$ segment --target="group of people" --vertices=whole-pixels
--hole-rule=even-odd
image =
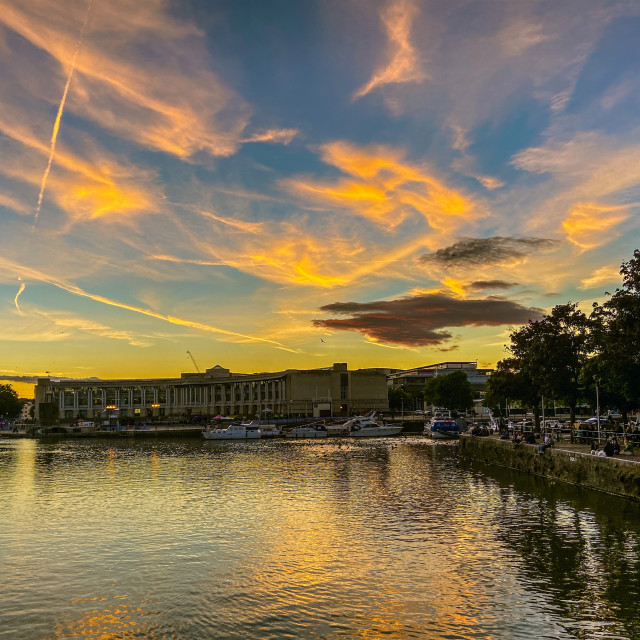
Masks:
[[[610,436],[606,441],[601,450],[598,441],[594,439],[591,444],[591,454],[601,456],[605,456],[609,457],[620,454],[631,455],[633,454],[633,444],[625,437],[622,449],[616,436]]]
[[[530,444],[536,444],[536,435],[531,432],[527,432],[526,435],[521,431],[514,431],[512,441],[516,447],[517,446],[524,442]],[[508,438],[508,432],[506,432],[507,436]]]
[[[489,429],[486,426],[478,425],[477,424],[472,427],[471,431],[471,435],[476,436],[489,436],[491,433]]]
[[[627,438],[626,433],[621,444],[616,434],[610,434],[602,446],[597,438],[591,441],[591,454],[605,457],[609,457],[617,455],[633,455],[634,451],[633,444],[633,438]],[[539,444],[539,439],[543,436],[539,432],[514,430],[512,436],[507,428],[500,432],[500,439],[506,440],[511,439],[513,443],[516,447],[523,443],[532,444],[536,444],[538,453],[541,456],[549,448],[554,447],[554,434],[550,434],[544,435],[543,441]],[[630,428],[627,434],[633,434]]]

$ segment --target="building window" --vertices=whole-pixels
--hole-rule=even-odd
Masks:
[[[91,390],[92,404],[94,407],[98,406],[102,406],[102,389],[98,388],[92,388]]]
[[[348,393],[349,389],[349,377],[347,373],[340,373],[340,399],[343,400],[348,399],[349,395]]]
[[[72,407],[74,406],[74,402],[75,390],[71,388],[65,388],[63,394],[64,392],[64,406],[67,407]]]

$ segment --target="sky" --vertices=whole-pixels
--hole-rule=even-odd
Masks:
[[[0,380],[29,398],[36,377],[101,378],[173,377],[219,365],[239,373],[329,366],[409,368],[442,361],[474,361],[491,368],[503,357],[510,332],[569,300],[588,309],[621,283],[619,267],[640,245],[640,3],[636,0],[382,0],[63,0],[0,0]]]

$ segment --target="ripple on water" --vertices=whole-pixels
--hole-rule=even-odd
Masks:
[[[452,446],[435,445],[421,438],[387,440],[304,442],[99,441],[64,441],[50,445],[33,441],[0,442],[0,476],[5,498],[0,504],[0,638],[288,638],[339,638],[372,637],[445,639],[639,638],[639,527],[636,510],[621,502],[493,469],[478,469],[460,463]]]

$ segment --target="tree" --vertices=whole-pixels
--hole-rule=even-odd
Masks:
[[[531,381],[525,378],[524,374],[520,371],[520,367],[516,365],[515,360],[511,358],[500,361],[497,365],[496,369],[488,379],[483,404],[493,409],[506,409],[508,402],[519,402],[528,407],[530,403],[530,391],[532,387]],[[534,400],[534,403],[537,397],[537,393]]]
[[[473,406],[474,392],[465,372],[463,371],[456,371],[443,375],[436,376],[428,381],[424,389],[425,400],[432,405],[447,408],[451,410],[467,410]]]
[[[389,409],[392,413],[395,411],[401,411],[403,408],[407,410],[413,407],[413,400],[412,396],[400,387],[396,387],[388,390]]]
[[[590,318],[591,326],[591,334],[590,345],[594,354],[590,369],[590,374],[607,394],[618,402],[626,420],[626,411],[640,407],[640,250],[635,250],[632,259],[622,264],[620,272],[623,277],[622,287],[617,289],[607,302],[601,305],[595,304]]]
[[[9,419],[17,418],[22,407],[22,404],[18,397],[17,392],[8,384],[0,384],[0,416]]]
[[[531,378],[520,359],[512,357],[499,361],[495,372],[489,377],[484,401],[485,405],[491,407],[507,407],[507,401],[520,403],[523,407],[530,408],[538,421],[538,401],[540,397],[540,390]]]
[[[521,376],[520,384],[528,383],[530,390],[520,390],[521,399],[534,409],[537,425],[538,421],[537,406],[542,396],[563,401],[570,407],[571,421],[575,421],[575,407],[582,394],[581,374],[587,362],[588,344],[588,319],[576,304],[568,303],[553,308],[550,314],[537,321],[531,321],[520,329],[511,334],[511,344],[508,348],[512,355],[507,367],[502,367]]]

